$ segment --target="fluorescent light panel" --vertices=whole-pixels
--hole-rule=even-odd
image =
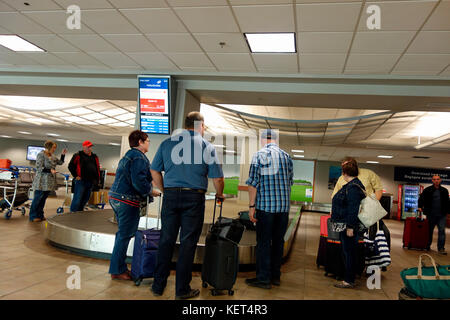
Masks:
[[[387,155],[379,155],[378,158],[382,158],[389,159],[393,158],[393,156]]]
[[[294,157],[300,158],[304,158],[306,156],[302,155],[294,155]]]
[[[244,33],[252,53],[296,53],[295,33]]]
[[[24,131],[17,131],[18,133],[27,135],[31,135],[32,133]]]
[[[290,150],[293,152],[304,152],[304,150]]]
[[[366,161],[366,163],[378,164],[380,162],[374,161]]]
[[[0,45],[6,47],[11,50],[18,52],[44,52],[46,51],[16,35],[0,35]]]

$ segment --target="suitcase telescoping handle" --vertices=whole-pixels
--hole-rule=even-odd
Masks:
[[[218,206],[220,207],[219,220],[222,216],[223,199],[224,198],[220,198],[216,196],[215,199],[214,209],[213,216],[213,226],[215,222],[216,207]]]
[[[157,225],[156,229],[159,230],[160,221],[161,217],[161,203],[162,193],[158,198],[158,208],[157,221]],[[147,196],[146,201],[147,201],[146,212],[146,226],[145,230],[148,230],[148,216],[149,200],[149,196]]]

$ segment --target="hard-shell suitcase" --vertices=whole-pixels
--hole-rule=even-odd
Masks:
[[[426,250],[428,247],[429,235],[429,231],[428,220],[421,217],[408,217],[405,221],[404,227],[403,238],[403,248],[407,247],[409,249],[415,249]]]
[[[161,230],[159,228],[161,201],[161,197],[159,197],[159,205],[158,212],[157,227],[155,228],[143,230],[138,230],[135,235],[131,271],[131,276],[136,286],[139,286],[144,278],[152,278],[155,270],[157,253],[160,237]],[[148,199],[146,209],[148,211]]]
[[[212,286],[211,292],[213,296],[218,295],[221,290],[228,290],[228,295],[233,295],[234,291],[232,289],[237,277],[239,265],[239,251],[238,244],[244,231],[244,226],[236,221],[237,223],[222,222],[222,201],[219,202],[220,210],[220,216],[217,222],[215,222],[215,214],[217,203],[217,198],[214,209],[213,223],[210,230],[207,235],[205,243],[205,249],[202,267],[202,287],[207,288],[208,284]]]
[[[325,266],[326,262],[326,254],[327,238],[328,234],[327,229],[327,222],[330,217],[330,215],[322,215],[320,218],[320,233],[319,246],[317,255],[316,262],[317,267],[324,266]]]

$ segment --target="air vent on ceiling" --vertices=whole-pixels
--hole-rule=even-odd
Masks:
[[[425,156],[414,156],[411,158],[422,159],[428,159],[431,157]]]

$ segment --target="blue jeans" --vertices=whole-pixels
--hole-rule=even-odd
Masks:
[[[139,208],[131,206],[116,200],[110,199],[110,204],[113,208],[118,225],[118,230],[115,236],[115,242],[110,263],[109,273],[117,275],[127,271],[127,266],[126,262],[128,245],[131,239],[135,234],[138,228],[140,217],[140,212]]]
[[[45,203],[47,198],[50,193],[50,191],[46,191],[36,190],[34,192],[34,198],[33,198],[29,214],[29,220],[31,221],[36,218],[44,218],[44,211]]]
[[[73,198],[71,203],[70,212],[83,211],[86,205],[89,200],[91,192],[93,186],[92,182],[83,180],[75,180],[74,185],[74,193]]]
[[[445,248],[446,234],[445,235],[446,221],[446,215],[440,216],[430,216],[432,215],[428,216],[427,217],[429,224],[429,238],[428,247],[430,247],[432,242],[433,234],[435,226],[439,227],[438,228],[438,240],[437,244],[438,250],[444,250]]]
[[[180,227],[180,244],[176,266],[176,296],[188,294],[191,290],[190,283],[192,279],[192,266],[198,241],[203,227],[205,204],[205,195],[194,191],[185,191],[165,190],[162,207],[161,220],[161,236],[157,256],[157,261],[152,288],[156,293],[162,293],[167,283],[167,279],[170,273],[170,267],[173,253]]]
[[[256,249],[256,277],[261,282],[270,283],[272,279],[279,279],[281,275],[281,266],[284,244],[284,236],[286,232],[288,223],[288,213],[270,213],[258,210],[256,210],[256,219],[258,220],[256,224],[256,236],[257,240]]]
[[[354,237],[348,237],[345,229],[344,231],[340,232],[340,239],[342,244],[342,248],[345,266],[345,270],[344,281],[351,284],[355,284],[356,268],[357,259],[358,237],[357,232],[354,232]]]

